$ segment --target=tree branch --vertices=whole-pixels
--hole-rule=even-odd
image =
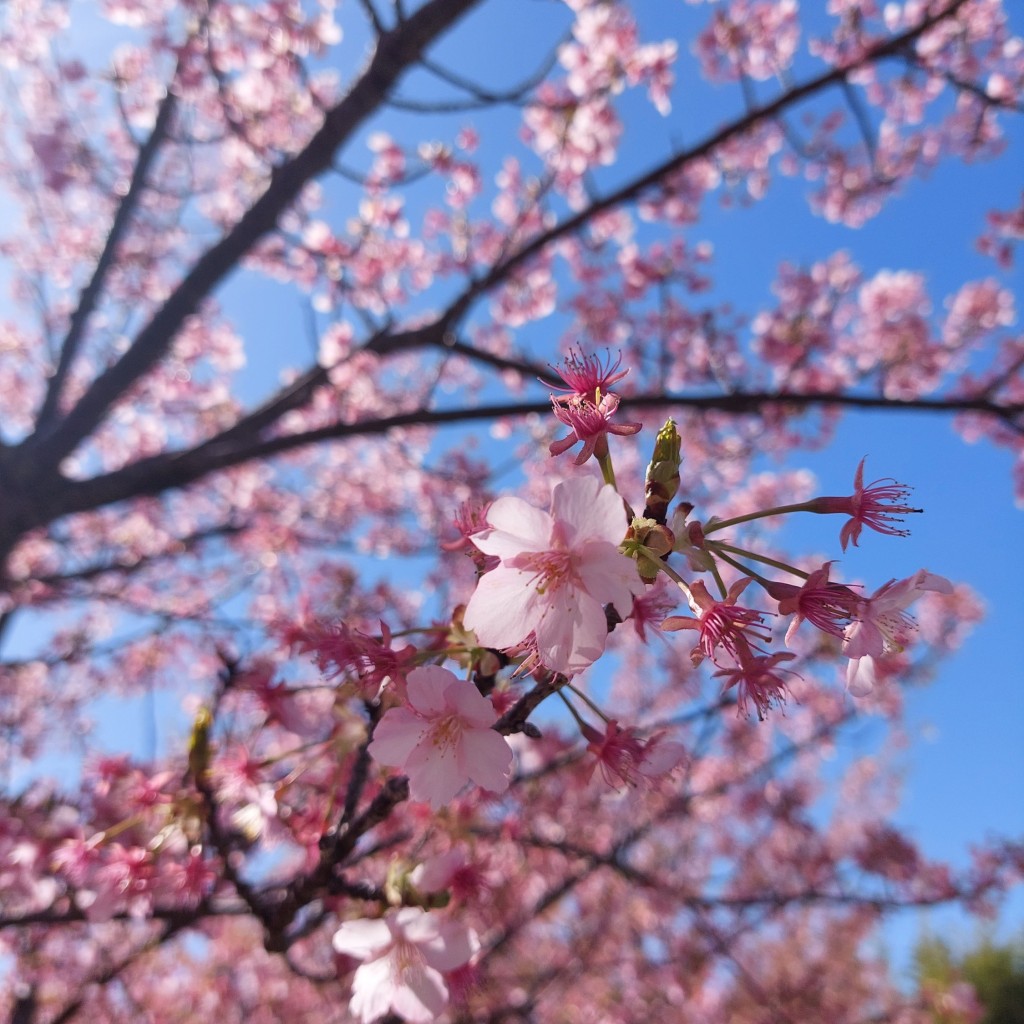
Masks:
[[[852,71],[881,59],[902,54],[912,42],[935,25],[953,16],[968,0],[953,0],[949,5],[924,19],[916,26],[868,50],[857,60],[790,88],[768,103],[753,107],[742,117],[721,128],[694,146],[679,153],[606,196],[593,200],[588,206],[536,236],[508,258],[494,265],[488,273],[477,280],[449,307],[454,313],[448,324],[454,325],[476,296],[489,290],[553,242],[582,228],[600,213],[636,201],[640,196],[696,159],[709,155],[722,144],[750,130],[765,120],[776,118],[789,108],[832,86],[842,86]]]
[[[329,441],[382,435],[395,428],[448,426],[463,423],[549,414],[549,400],[439,410],[417,409],[374,420],[334,424],[300,433],[266,438],[222,438],[190,450],[162,454],[143,459],[112,472],[85,480],[63,479],[40,509],[48,522],[70,513],[90,510],[132,498],[155,495],[193,483],[214,472]],[[782,392],[737,392],[715,395],[683,395],[656,393],[622,398],[621,408],[712,411],[735,415],[755,415],[770,407],[880,409],[892,412],[950,413],[975,412],[1007,421],[1024,413],[1024,404],[999,405],[988,398],[952,397],[931,399],[894,400],[877,396]]]
[[[121,201],[88,285],[83,289],[61,346],[58,364],[48,383],[47,390],[37,420],[36,431],[43,432],[57,416],[60,398],[74,359],[83,337],[88,320],[98,303],[108,275],[116,260],[117,249],[125,234],[145,189],[149,171],[166,137],[177,106],[177,98],[172,88],[177,75],[177,67],[160,104],[152,130],[144,145],[140,148],[128,190]]]
[[[323,124],[303,150],[276,168],[266,190],[221,240],[203,254],[119,360],[97,377],[63,420],[49,431],[39,431],[24,443],[26,448],[46,466],[55,466],[97,428],[115,402],[161,360],[185,321],[234,269],[259,240],[275,228],[280,215],[292,204],[306,184],[330,168],[336,150],[385,102],[397,81],[419,58],[424,49],[481,0],[430,0],[399,26],[382,34],[366,68],[345,97],[327,113]]]

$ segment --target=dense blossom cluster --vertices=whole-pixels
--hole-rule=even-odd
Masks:
[[[857,543],[863,528],[903,536],[902,516],[919,511],[902,503],[910,490],[892,480],[863,485],[863,459],[856,471],[852,494],[753,510],[725,520],[696,521],[692,504],[683,503],[681,518],[670,511],[680,479],[681,447],[671,419],[659,433],[646,477],[645,509],[658,519],[632,514],[632,505],[617,492],[607,434],[617,433],[609,408],[601,445],[592,448],[606,483],[579,467],[554,487],[549,514],[514,496],[500,497],[479,514],[460,513],[461,534],[470,522],[483,526],[467,538],[489,561],[476,560],[479,576],[460,623],[467,634],[460,649],[435,650],[431,656],[463,658],[470,673],[467,681],[436,665],[414,669],[390,689],[389,707],[377,725],[367,752],[379,763],[399,767],[408,777],[410,796],[440,810],[470,783],[498,795],[507,790],[513,752],[502,737],[496,707],[481,695],[482,682],[496,665],[511,662],[542,676],[562,696],[578,725],[592,764],[610,786],[656,784],[686,763],[686,748],[660,731],[645,739],[637,727],[623,727],[574,681],[602,657],[613,626],[637,612],[646,619],[645,597],[663,573],[689,604],[692,615],[669,615],[659,624],[662,631],[694,630],[693,665],[709,659],[741,712],[753,710],[759,719],[786,703],[796,653],[767,651],[775,633],[765,618],[793,616],[784,637],[790,644],[801,621],[840,641],[848,662],[847,687],[855,697],[869,696],[882,673],[876,663],[907,649],[916,625],[905,609],[926,592],[953,593],[950,582],[923,569],[908,579],[886,583],[869,597],[830,579],[831,562],[811,572],[787,568],[800,583],[766,578],[750,565],[765,559],[717,537],[721,531],[763,518],[802,512],[843,516],[839,544]],[[335,936],[335,949],[369,959],[354,976],[351,1011],[367,1024],[391,1008],[413,1021],[428,1021],[445,1006],[448,992],[437,965],[459,966],[472,956],[466,939],[454,957],[421,910],[404,910],[391,920],[346,922]],[[627,372],[597,356],[572,353],[560,371],[567,398],[552,396],[556,417],[566,400],[593,403]],[[738,603],[754,582],[773,600],[774,612]],[[673,554],[684,552],[688,570],[707,574],[717,599],[702,579],[685,580],[673,566]],[[681,545],[665,522],[686,528]],[[600,716],[600,727],[586,721],[587,712]],[[565,444],[552,446],[552,456],[569,450]],[[726,570],[735,576],[728,589],[722,579]]]

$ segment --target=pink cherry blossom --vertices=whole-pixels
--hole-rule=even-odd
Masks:
[[[467,606],[463,623],[475,632],[481,646],[505,649],[521,643],[534,633],[538,656],[547,669],[569,675],[582,671],[604,652],[608,629],[604,606],[611,603],[623,620],[632,610],[634,597],[644,591],[634,563],[618,550],[626,529],[623,501],[613,488],[590,476],[566,480],[553,487],[550,515],[513,496],[497,499],[488,512],[489,529],[473,536],[473,541],[484,553],[499,556],[501,563],[481,578]]]
[[[415,799],[429,802],[435,810],[445,805],[470,781],[496,793],[506,791],[513,754],[506,740],[491,728],[496,719],[492,706],[471,683],[461,680],[448,670],[435,666],[412,669],[407,678],[408,707],[393,707],[387,711],[377,726],[368,751],[382,764],[400,767],[410,778],[410,794]]]
[[[660,731],[646,740],[640,739],[635,729],[620,727],[617,720],[606,720],[604,734],[586,724],[582,724],[582,732],[588,742],[587,749],[596,758],[591,770],[599,766],[606,784],[617,788],[619,781],[631,787],[641,783],[651,783],[672,771],[686,757],[686,751],[682,744],[664,738],[665,734]]]
[[[749,651],[751,635],[762,643],[769,642],[770,636],[763,628],[763,615],[755,610],[736,605],[736,600],[752,580],[747,577],[736,581],[730,587],[724,600],[718,601],[712,598],[705,585],[699,580],[691,584],[691,608],[700,614],[699,618],[684,616],[669,616],[662,624],[663,629],[669,631],[692,629],[699,631],[699,642],[690,654],[695,666],[707,657],[720,666],[724,657],[726,666],[731,667],[739,661],[740,653]]]
[[[605,457],[608,453],[607,434],[630,436],[639,432],[642,426],[639,422],[617,424],[611,420],[619,404],[619,397],[610,393],[603,396],[599,403],[595,404],[585,399],[573,397],[566,403],[553,396],[552,405],[554,414],[562,423],[571,428],[570,433],[564,438],[551,444],[549,449],[552,456],[562,454],[580,441],[584,445],[575,460],[575,465],[582,465],[592,456]]]
[[[551,455],[562,454],[581,441],[583,446],[575,461],[578,466],[594,455],[602,458],[608,454],[607,434],[630,436],[639,432],[642,426],[640,422],[614,423],[613,418],[621,399],[609,390],[611,385],[626,376],[628,370],[619,370],[621,356],[613,362],[610,356],[605,361],[600,356],[571,352],[558,372],[565,385],[551,385],[558,391],[567,392],[562,395],[552,395],[551,399],[554,415],[571,430],[565,438],[550,444]]]
[[[294,625],[288,624],[282,627],[282,637],[297,650],[311,653],[317,665],[327,678],[353,679],[370,700],[376,698],[387,685],[401,694],[406,673],[412,665],[416,650],[411,644],[397,649],[391,646],[392,634],[387,624],[381,621],[381,639],[370,636],[342,621],[331,623],[313,620]]]
[[[472,929],[418,908],[407,907],[387,913],[383,918],[344,921],[332,939],[335,951],[364,961],[354,974],[349,1009],[363,1024],[370,1024],[389,1013],[395,1013],[411,1024],[428,1024],[443,1012],[448,1003],[449,991],[442,973],[466,965],[480,946]]]
[[[785,704],[788,688],[783,675],[795,673],[779,668],[780,663],[795,659],[796,655],[786,652],[779,652],[772,654],[755,654],[747,643],[739,647],[736,663],[715,673],[716,678],[724,679],[723,693],[735,685],[737,689],[737,705],[740,713],[745,714],[752,703],[759,719],[763,721],[771,707]]]
[[[795,616],[786,632],[786,643],[790,645],[800,624],[805,620],[820,630],[834,636],[841,637],[859,599],[850,588],[829,582],[830,561],[810,574],[801,587],[776,581],[765,584],[765,591],[778,602],[779,614]]]
[[[953,592],[952,584],[946,579],[922,569],[910,577],[898,581],[890,580],[869,597],[861,600],[857,607],[854,620],[844,631],[843,652],[850,660],[847,669],[847,687],[854,696],[863,696],[872,691],[877,678],[874,660],[883,656],[901,652],[908,644],[916,627],[914,619],[904,610],[928,590],[948,594]]]
[[[648,628],[660,632],[662,622],[668,613],[678,603],[679,591],[674,587],[670,587],[664,583],[662,578],[634,599],[632,615],[629,620],[639,640],[646,645],[648,641]]]
[[[841,548],[845,551],[850,541],[855,546],[859,546],[859,537],[863,526],[867,526],[879,533],[895,536],[906,536],[909,531],[893,525],[902,521],[901,516],[923,511],[903,504],[910,492],[909,487],[890,478],[880,479],[865,487],[863,482],[865,457],[858,466],[855,476],[853,495],[845,497],[818,497],[808,503],[808,511],[823,514],[837,513],[852,516],[842,528],[840,534]]]
[[[595,354],[585,355],[581,352],[570,351],[560,368],[552,367],[563,380],[564,385],[548,384],[555,390],[567,393],[558,401],[569,401],[572,397],[585,399],[592,403],[599,403],[602,396],[610,393],[610,386],[622,379],[629,373],[628,369],[620,370],[622,359],[620,354],[613,362],[610,354],[604,359]]]

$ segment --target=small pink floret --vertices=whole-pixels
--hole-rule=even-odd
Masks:
[[[555,416],[572,430],[567,436],[549,446],[551,456],[563,454],[580,441],[584,444],[574,463],[580,466],[593,456],[604,457],[608,451],[607,435],[630,436],[640,431],[642,425],[639,421],[619,424],[612,422],[612,417],[618,407],[619,398],[612,394],[605,394],[597,405],[584,398],[572,397],[567,402],[552,395],[552,406]]]
[[[749,646],[751,636],[759,643],[770,642],[770,636],[763,626],[763,614],[755,610],[736,605],[736,600],[752,580],[748,576],[732,583],[724,600],[719,601],[712,598],[703,582],[697,581],[690,585],[692,609],[701,617],[669,616],[662,624],[663,629],[669,631],[692,629],[699,632],[698,643],[690,656],[696,666],[706,657],[721,666],[730,667],[737,662],[741,651]]]
[[[856,607],[854,620],[844,630],[843,652],[850,660],[847,669],[847,685],[849,692],[855,696],[864,696],[871,692],[877,679],[876,659],[901,652],[910,643],[917,624],[905,609],[925,593],[930,591],[947,594],[953,593],[953,585],[946,579],[922,569],[909,577],[898,581],[890,580],[869,597],[860,600]]]
[[[795,674],[789,670],[779,668],[782,663],[795,659],[793,653],[755,654],[747,648],[741,651],[735,665],[716,672],[715,677],[724,679],[723,692],[735,686],[737,690],[737,704],[740,714],[746,714],[752,704],[759,720],[763,721],[772,707],[781,707],[785,704],[788,688],[784,676]]]
[[[467,783],[473,782],[493,792],[505,792],[511,770],[512,752],[505,738],[491,728],[496,720],[492,706],[472,684],[437,666],[427,666],[410,670],[407,679],[408,707],[394,707],[388,710],[376,728],[368,751],[379,763],[397,767],[409,776],[410,792],[413,799],[426,801],[436,810],[448,803]]]
[[[562,454],[580,442],[583,446],[575,461],[579,466],[593,456],[604,458],[608,452],[607,434],[627,436],[637,433],[643,425],[638,422],[616,423],[612,419],[619,405],[619,397],[609,390],[610,386],[626,376],[627,370],[619,371],[621,356],[612,362],[609,355],[606,363],[600,356],[570,353],[562,369],[557,370],[565,385],[548,385],[564,394],[550,396],[555,417],[570,428],[570,433],[560,440],[552,443],[549,450],[553,456]]]
[[[681,744],[664,738],[664,733],[657,733],[646,740],[641,740],[634,729],[620,727],[615,719],[605,722],[604,734],[589,726],[583,725],[584,736],[588,741],[587,751],[595,757],[594,767],[599,767],[606,783],[615,789],[620,782],[630,786],[653,783],[675,769],[686,756],[685,748]]]
[[[765,591],[778,602],[779,615],[794,615],[785,637],[786,643],[790,646],[800,624],[805,620],[821,631],[833,636],[842,637],[845,627],[849,622],[860,599],[858,595],[847,587],[829,582],[830,562],[826,562],[820,569],[813,571],[801,586],[777,582],[765,583]]]
[[[910,493],[909,487],[890,478],[880,479],[865,487],[863,482],[865,457],[858,466],[855,477],[853,494],[845,497],[819,497],[808,503],[808,510],[821,514],[836,513],[850,515],[850,520],[843,525],[840,534],[841,547],[844,552],[849,543],[859,547],[859,538],[862,528],[866,526],[880,533],[892,536],[907,536],[909,531],[896,525],[902,522],[902,516],[923,511],[904,504]]]

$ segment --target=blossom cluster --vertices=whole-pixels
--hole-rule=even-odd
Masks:
[[[500,498],[487,511],[485,528],[471,536],[473,545],[499,561],[480,577],[462,619],[481,646],[527,656],[530,661],[565,677],[575,676],[603,655],[609,628],[606,610],[625,620],[660,573],[667,575],[683,594],[693,614],[668,616],[660,625],[666,631],[693,630],[699,635],[691,660],[711,660],[728,689],[735,686],[741,710],[752,705],[759,717],[785,699],[793,652],[768,652],[772,636],[763,612],[738,601],[754,581],[774,600],[778,616],[793,616],[785,638],[790,645],[802,621],[841,641],[850,692],[860,697],[870,692],[877,675],[876,661],[904,650],[914,625],[905,609],[925,592],[951,593],[950,582],[923,569],[907,579],[887,583],[870,596],[830,580],[831,562],[810,573],[789,567],[801,583],[766,578],[735,556],[760,561],[758,554],[720,543],[715,533],[758,518],[801,512],[844,516],[839,538],[842,550],[859,544],[863,529],[903,537],[903,517],[921,511],[907,504],[909,487],[888,478],[865,484],[863,459],[857,468],[851,495],[818,497],[788,506],[759,509],[727,521],[691,519],[692,506],[681,502],[670,515],[667,509],[679,485],[680,450],[672,421],[660,435],[648,473],[645,514],[637,517],[615,488],[607,437],[637,433],[640,423],[615,421],[619,400],[610,387],[625,376],[619,363],[571,352],[560,372],[563,383],[551,400],[557,419],[573,428],[569,436],[551,446],[552,455],[562,454],[578,441],[584,443],[576,465],[595,459],[605,480],[578,475],[556,484],[548,514],[515,497]],[[686,581],[668,562],[671,554],[682,553],[691,572],[711,574],[718,596],[700,579]],[[743,573],[726,588],[719,570],[720,560]]]
[[[644,483],[643,504],[630,502],[618,491],[609,438],[636,435],[642,424],[619,419],[620,397],[611,389],[626,376],[620,361],[572,351],[561,367],[552,400],[553,416],[571,432],[549,448],[555,458],[582,444],[569,475],[554,484],[547,511],[513,494],[460,509],[448,551],[470,556],[477,577],[472,592],[447,627],[431,630],[429,646],[396,648],[385,625],[380,641],[346,628],[306,627],[292,638],[330,673],[351,676],[363,698],[379,709],[366,752],[381,766],[398,769],[407,777],[409,796],[439,814],[455,812],[468,786],[496,801],[507,792],[516,763],[511,734],[531,731],[502,678],[508,669],[561,696],[580,732],[583,759],[612,787],[661,788],[687,760],[687,750],[668,731],[621,723],[601,707],[582,681],[588,669],[602,658],[617,624],[630,621],[645,644],[651,634],[688,633],[695,638],[687,653],[693,667],[709,662],[726,698],[760,720],[787,702],[799,673],[800,628],[808,625],[846,659],[846,689],[856,699],[869,695],[914,638],[909,606],[926,593],[952,594],[950,582],[923,569],[902,580],[890,580],[870,594],[834,579],[834,561],[807,572],[721,538],[723,533],[759,519],[804,513],[840,516],[839,547],[859,546],[865,530],[904,537],[904,518],[919,511],[909,503],[910,488],[890,478],[865,483],[865,460],[855,469],[852,492],[752,508],[726,518],[695,518],[693,505],[679,497],[683,445],[671,419],[658,433]],[[431,1021],[449,1002],[449,972],[469,965],[480,945],[475,934],[413,892],[415,898],[380,918],[346,921],[335,936],[335,950],[361,962],[353,977],[352,1013],[366,1023],[393,1011],[412,1021]],[[766,596],[768,608],[747,600],[756,588]],[[689,611],[666,615],[681,599]],[[461,665],[462,675],[443,666],[446,659]],[[763,575],[764,564],[789,578]],[[772,650],[778,633],[787,650]]]

